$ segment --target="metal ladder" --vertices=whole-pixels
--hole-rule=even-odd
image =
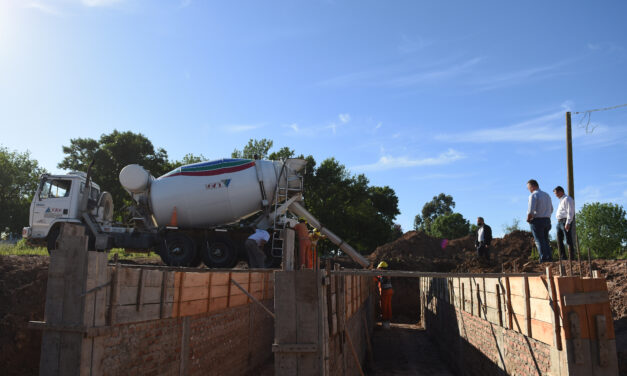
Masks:
[[[275,191],[274,204],[275,220],[273,224],[273,232],[271,254],[273,257],[278,258],[282,257],[283,245],[283,239],[282,235],[287,223],[285,220],[279,221],[276,214],[280,205],[289,199],[291,193],[302,192],[304,183],[303,176],[299,175],[290,176],[288,175],[285,180],[285,185],[282,184],[283,179],[279,178]],[[294,181],[299,181],[298,188],[290,188],[290,182]],[[288,172],[284,164],[281,173],[281,175]]]

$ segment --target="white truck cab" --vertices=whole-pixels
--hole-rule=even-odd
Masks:
[[[47,245],[49,249],[53,249],[58,235],[61,223],[82,223],[80,208],[81,200],[84,192],[87,175],[82,172],[71,172],[66,175],[56,175],[42,174],[39,185],[30,207],[29,218],[29,226],[23,228],[22,235],[31,245]],[[102,199],[99,186],[92,181],[88,199],[88,209],[98,222],[110,221],[111,213],[106,213],[100,206]],[[112,212],[112,207],[107,211]]]

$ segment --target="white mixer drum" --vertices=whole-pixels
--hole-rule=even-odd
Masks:
[[[150,188],[150,206],[158,225],[163,226],[170,224],[176,207],[177,226],[185,228],[200,228],[237,222],[257,212],[262,209],[262,198],[255,163],[261,166],[265,191],[270,203],[273,199],[278,177],[282,163],[264,160],[234,159],[223,159],[219,160],[197,163],[180,167],[152,181]]]
[[[144,169],[143,167],[137,164],[126,165],[120,172],[119,175],[119,179],[122,186],[126,189],[132,193],[140,193],[145,191],[148,187],[152,178],[149,172]]]

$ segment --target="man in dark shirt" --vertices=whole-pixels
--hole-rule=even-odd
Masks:
[[[478,258],[485,261],[489,261],[489,247],[491,243],[492,239],[492,234],[491,227],[484,223],[484,217],[477,217],[477,227],[478,225],[476,245]]]

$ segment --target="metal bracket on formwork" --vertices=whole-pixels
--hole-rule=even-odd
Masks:
[[[581,326],[579,317],[576,312],[570,312],[568,316],[569,317],[571,334],[574,353],[574,364],[584,364],[584,357],[583,344],[581,336]]]
[[[605,315],[596,315],[595,318],[598,346],[598,355],[599,365],[602,367],[606,367],[609,363],[609,346],[607,336],[607,331],[606,320]]]

